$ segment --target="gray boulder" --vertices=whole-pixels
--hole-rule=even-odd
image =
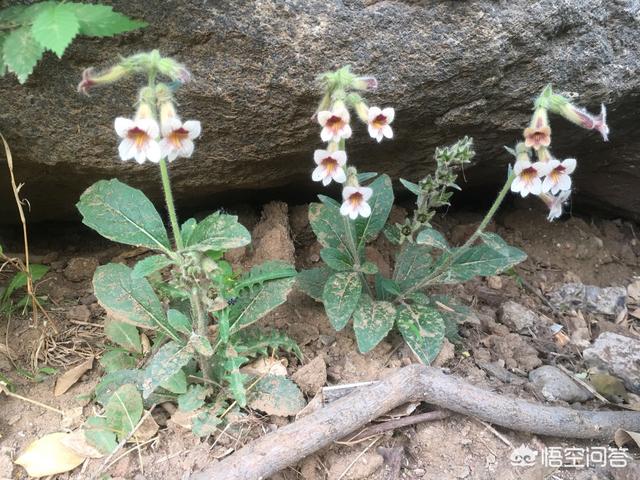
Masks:
[[[545,365],[534,370],[529,373],[529,378],[534,385],[539,389],[544,398],[550,401],[565,401],[570,403],[575,402],[583,402],[593,398],[593,395],[587,390],[576,383],[567,375],[559,369],[550,365]]]
[[[592,367],[606,371],[622,380],[629,391],[640,394],[640,340],[624,336],[610,332],[605,332],[600,334],[591,347],[583,351],[584,360]]]
[[[468,134],[476,138],[477,163],[467,171],[468,189],[494,189],[504,178],[509,157],[502,145],[514,145],[529,118],[532,98],[549,82],[560,92],[581,94],[579,103],[597,112],[602,101],[609,106],[611,142],[605,145],[596,133],[582,131],[561,119],[553,119],[553,144],[558,157],[575,156],[580,160],[574,179],[578,192],[575,206],[604,208],[639,219],[640,197],[636,194],[640,171],[635,165],[640,143],[637,113],[640,102],[638,3],[632,0],[519,0],[507,1],[481,0],[464,2],[347,0],[338,2],[316,0],[140,1],[106,0],[122,13],[149,21],[148,29],[109,39],[78,38],[60,61],[48,52],[26,85],[20,86],[12,75],[0,79],[0,128],[13,149],[19,180],[27,183],[22,193],[31,200],[31,220],[78,218],[74,205],[82,191],[97,179],[116,177],[147,192],[155,200],[160,200],[157,166],[119,162],[116,153],[117,140],[112,126],[115,116],[130,114],[135,95],[135,82],[101,89],[88,99],[76,94],[75,88],[84,67],[109,65],[115,57],[157,48],[190,66],[195,79],[179,96],[182,117],[202,120],[203,132],[193,158],[170,165],[179,206],[215,206],[216,196],[224,191],[226,200],[250,191],[269,189],[271,195],[309,198],[316,187],[310,180],[313,150],[321,146],[318,125],[310,120],[320,95],[314,80],[323,71],[350,63],[356,71],[377,76],[381,85],[371,102],[396,108],[395,139],[378,146],[360,125],[348,147],[351,160],[364,169],[415,179],[433,169],[433,149]],[[17,222],[4,166],[0,165],[0,223]]]

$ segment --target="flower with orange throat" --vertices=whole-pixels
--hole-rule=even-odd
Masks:
[[[352,131],[350,124],[350,115],[346,107],[343,102],[335,102],[332,109],[318,112],[317,118],[320,125],[323,127],[321,133],[321,139],[326,142],[333,141],[338,142],[342,139],[346,139],[351,137]]]
[[[555,195],[562,191],[570,190],[572,183],[570,175],[575,169],[577,165],[576,159],[570,158],[561,162],[555,159],[549,160],[548,167],[549,170],[542,184],[542,192],[549,192],[554,195]]]
[[[393,121],[395,116],[395,112],[393,108],[385,108],[381,110],[379,107],[370,107],[368,110],[368,131],[371,137],[375,139],[380,143],[384,137],[391,139],[393,136],[393,131],[390,125]]]
[[[314,153],[314,160],[317,165],[312,174],[312,180],[317,182],[321,181],[324,186],[328,185],[332,180],[338,183],[343,183],[347,180],[344,168],[347,160],[346,152],[342,150],[334,150],[336,151],[318,149]]]
[[[518,160],[515,164],[513,170],[516,177],[513,181],[510,188],[513,193],[520,193],[521,197],[525,197],[530,193],[538,196],[542,191],[542,182],[541,177],[543,177],[549,172],[548,163],[537,162],[532,163],[528,160]]]
[[[368,202],[374,192],[370,187],[353,186],[345,186],[342,193],[343,201],[339,212],[344,216],[347,216],[354,221],[358,216],[369,217],[371,213],[371,208]]]
[[[159,133],[159,128],[157,123],[151,116],[150,107],[143,103],[138,110],[134,120],[122,117],[116,117],[114,124],[116,132],[122,139],[118,149],[120,158],[124,161],[131,159],[135,159],[137,163],[142,164],[147,160],[157,164],[161,158],[161,150],[157,140]]]
[[[538,108],[534,113],[530,126],[524,129],[525,146],[537,150],[542,147],[548,147],[551,142],[551,131],[548,120],[547,111],[543,108]]]

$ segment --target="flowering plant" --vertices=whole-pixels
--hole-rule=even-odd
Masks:
[[[321,139],[329,144],[314,154],[316,167],[311,178],[326,185],[333,181],[342,184],[342,204],[320,194],[320,203],[311,204],[309,211],[310,224],[322,247],[320,254],[326,266],[299,272],[297,282],[300,288],[313,298],[323,303],[330,322],[336,330],[341,330],[352,320],[358,347],[362,353],[370,351],[395,327],[421,362],[429,364],[438,353],[445,337],[455,342],[457,335],[457,324],[467,316],[468,309],[449,297],[424,293],[429,287],[465,282],[477,276],[497,275],[526,259],[526,253],[509,245],[498,235],[484,231],[510,190],[523,196],[538,195],[550,207],[549,220],[560,216],[571,187],[570,175],[576,167],[576,159],[556,160],[550,152],[551,136],[548,113],[556,113],[586,128],[598,130],[606,140],[608,131],[604,106],[599,116],[594,116],[574,105],[547,87],[537,99],[531,123],[524,131],[524,141],[509,150],[517,159],[496,199],[475,231],[462,246],[454,247],[430,223],[437,208],[448,205],[453,189],[458,189],[456,171],[474,157],[472,140],[466,137],[450,147],[438,148],[435,153],[436,171],[416,183],[403,179],[399,181],[417,197],[415,211],[401,223],[386,224],[395,198],[388,175],[361,173],[347,161],[346,140],[352,136],[350,108],[366,124],[369,135],[377,141],[393,138],[392,123],[396,114],[392,108],[368,107],[361,94],[378,86],[373,78],[355,76],[347,67],[321,76],[325,92],[317,113],[317,119],[322,128]],[[366,245],[382,232],[393,243],[399,246],[391,279],[385,277],[367,257]],[[537,162],[531,162],[532,153],[537,156]]]
[[[301,355],[297,345],[285,334],[255,329],[255,322],[285,301],[294,281],[295,268],[283,262],[266,262],[241,275],[235,273],[223,256],[225,251],[250,244],[250,234],[233,215],[217,211],[200,221],[191,218],[180,224],[177,218],[166,161],[192,157],[194,142],[201,134],[200,122],[192,120],[183,121],[176,111],[174,92],[191,77],[183,65],[154,51],[129,57],[104,72],[85,71],[79,90],[86,93],[94,86],[109,83],[139,73],[144,74],[149,82],[139,92],[134,118],[117,117],[113,125],[120,140],[118,152],[122,161],[150,162],[158,165],[173,237],[171,242],[161,216],[143,193],[114,179],[98,181],[83,193],[77,205],[85,224],[110,240],[147,249],[152,253],[132,267],[114,262],[98,268],[93,279],[95,295],[107,314],[105,333],[115,346],[110,347],[100,360],[107,373],[96,388],[96,400],[105,407],[104,415],[90,418],[85,427],[86,437],[101,450],[110,452],[133,432],[143,413],[143,407],[169,401],[176,402],[196,435],[210,434],[234,404],[244,408],[248,400],[247,391],[251,376],[240,371],[240,367],[254,357],[282,349]],[[257,379],[252,385],[254,394],[265,385],[273,394],[274,380]],[[274,382],[296,395],[295,385],[282,376]],[[169,83],[159,82],[158,77],[168,77]]]

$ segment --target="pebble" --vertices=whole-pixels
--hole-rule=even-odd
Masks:
[[[292,379],[301,389],[305,393],[311,396],[316,395],[326,383],[327,379],[327,371],[325,362],[323,357],[319,355],[310,362],[299,369],[292,375]]]
[[[551,401],[557,401],[559,400],[571,403],[576,402],[584,402],[594,397],[588,390],[583,388],[576,383],[567,375],[559,369],[550,365],[545,365],[534,370],[529,373],[529,378],[533,384],[537,387],[546,400]]]
[[[612,332],[604,332],[597,337],[593,345],[583,351],[583,357],[587,364],[593,368],[604,370],[621,379],[629,391],[640,394],[640,340],[628,337]]]
[[[533,329],[540,321],[540,317],[534,312],[516,302],[510,300],[504,303],[503,303],[499,311],[499,320],[512,331],[520,333],[528,333],[530,329]]]
[[[616,315],[625,308],[627,290],[622,287],[608,287],[604,288],[576,283],[566,283],[551,291],[549,295],[549,301],[559,308],[581,309],[596,313],[608,315]]]
[[[491,277],[487,277],[487,285],[491,288],[495,290],[501,290],[503,286],[502,278],[499,276],[489,276]]]
[[[94,257],[75,257],[70,259],[64,271],[64,275],[69,281],[78,282],[91,279],[95,271],[99,265],[98,259]]]
[[[79,305],[70,308],[67,312],[67,319],[71,321],[85,322],[85,323],[89,321],[91,316],[91,310],[85,305]]]

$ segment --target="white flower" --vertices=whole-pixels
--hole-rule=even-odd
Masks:
[[[554,195],[562,191],[570,190],[572,185],[570,174],[575,170],[577,163],[576,159],[570,158],[561,162],[555,159],[550,160],[548,163],[548,167],[549,171],[542,184],[542,192],[549,192]]]
[[[538,162],[532,163],[528,160],[518,160],[514,166],[514,172],[517,176],[513,181],[510,188],[513,193],[520,193],[522,197],[526,197],[530,193],[538,196],[542,191],[542,183],[541,178],[548,173],[548,163]]]
[[[163,137],[160,144],[162,155],[167,157],[170,162],[179,157],[189,158],[193,154],[194,146],[193,139],[197,138],[201,132],[201,125],[199,121],[190,120],[182,123],[179,117],[175,116],[164,121],[161,128]]]
[[[118,149],[120,158],[124,161],[134,158],[140,164],[144,163],[147,159],[155,163],[159,163],[161,156],[161,150],[157,140],[159,133],[159,127],[155,120],[148,118],[138,118],[134,120],[121,117],[117,117],[114,124],[116,132],[122,139]]]
[[[385,108],[381,110],[379,107],[370,107],[368,110],[368,131],[371,137],[375,139],[380,143],[384,137],[391,139],[393,136],[393,132],[391,127],[389,124],[393,122],[395,116],[395,112],[393,108]]]
[[[371,197],[373,193],[373,189],[366,187],[345,186],[343,190],[342,195],[344,201],[340,209],[340,213],[344,216],[348,216],[354,221],[359,215],[366,218],[370,216],[371,212],[371,208],[367,202]]]
[[[334,107],[332,111],[320,111],[317,116],[319,124],[323,127],[321,133],[321,139],[326,142],[332,141],[339,142],[342,138],[346,139],[350,137],[352,133],[352,130],[349,124],[350,120],[350,114],[344,105],[339,105]]]
[[[321,150],[319,149],[314,152],[314,160],[317,165],[312,174],[312,181],[322,181],[323,185],[328,185],[332,180],[338,183],[344,183],[346,180],[346,175],[343,167],[346,163],[347,159],[346,152],[341,150],[331,152],[326,150]]]
[[[552,221],[557,218],[561,217],[563,210],[563,205],[568,199],[571,193],[571,190],[565,190],[556,195],[550,195],[546,193],[542,193],[540,197],[545,203],[549,209],[549,213],[547,217],[548,221]]]

